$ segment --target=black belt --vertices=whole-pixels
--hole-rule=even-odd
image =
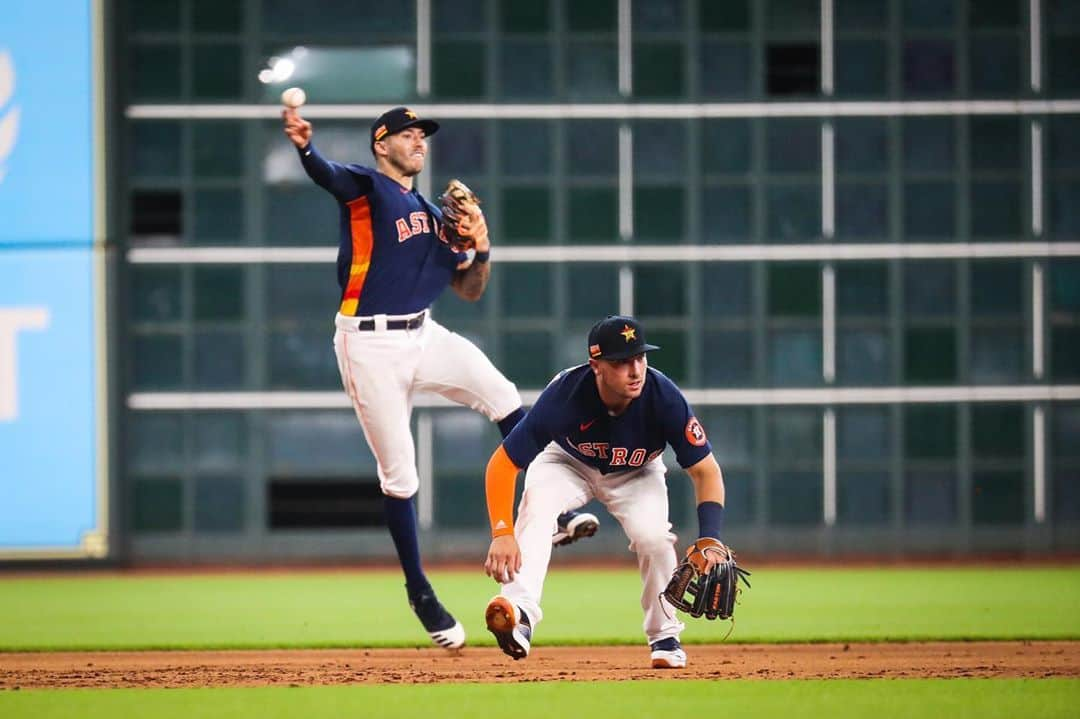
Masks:
[[[422,326],[426,317],[426,312],[424,312],[413,318],[406,320],[387,320],[386,325],[386,330],[397,330],[416,329]],[[372,331],[376,329],[376,324],[373,318],[368,320],[359,320],[356,325],[357,331]]]

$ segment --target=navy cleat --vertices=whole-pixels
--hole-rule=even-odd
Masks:
[[[594,536],[599,526],[599,520],[594,514],[572,510],[557,516],[557,528],[552,537],[552,545],[563,546],[571,544],[580,539]]]
[[[682,648],[678,638],[671,637],[654,642],[650,645],[651,651],[651,664],[653,668],[684,668],[687,664],[687,657],[685,652]]]
[[[531,643],[532,626],[527,616],[506,597],[498,595],[489,602],[485,614],[487,627],[495,637],[499,646],[504,653],[516,660],[524,659],[529,654]]]
[[[464,628],[442,605],[433,592],[429,591],[410,598],[409,603],[411,607],[436,645],[449,650],[456,650],[464,645],[466,637]]]

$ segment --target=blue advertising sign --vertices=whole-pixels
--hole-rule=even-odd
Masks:
[[[4,0],[0,32],[0,219],[0,245],[29,243],[88,244],[93,241],[94,107],[91,0],[70,0],[60,3],[31,0]]]

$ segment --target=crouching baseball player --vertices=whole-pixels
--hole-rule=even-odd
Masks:
[[[493,538],[485,564],[486,573],[504,585],[486,608],[486,623],[502,650],[516,660],[529,655],[532,634],[544,615],[539,604],[552,550],[551,529],[559,514],[597,498],[621,524],[637,557],[643,586],[641,600],[653,668],[685,668],[687,659],[678,639],[684,626],[663,594],[676,567],[675,541],[668,515],[668,498],[662,453],[669,443],[694,484],[701,537],[719,539],[724,503],[724,482],[704,431],[678,387],[662,373],[648,367],[646,352],[659,348],[646,343],[642,326],[631,317],[611,316],[595,324],[588,336],[588,363],[563,371],[548,385],[524,419],[508,434],[490,459],[486,474],[486,494]],[[512,507],[518,470],[527,466],[525,488],[515,525]],[[724,558],[719,551],[707,551],[701,571],[706,574]]]

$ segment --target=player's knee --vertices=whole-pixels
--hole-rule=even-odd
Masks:
[[[419,488],[419,478],[415,474],[396,477],[380,477],[380,488],[383,494],[392,497],[402,499],[408,499],[415,495]]]
[[[662,532],[656,531],[640,531],[633,534],[628,533],[631,539],[630,550],[641,556],[651,556],[672,553],[675,540],[674,536],[667,530]]]

